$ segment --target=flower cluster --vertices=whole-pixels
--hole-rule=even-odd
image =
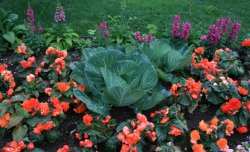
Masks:
[[[179,97],[180,94],[179,94],[178,90],[182,87],[180,83],[176,83],[178,84],[173,84],[170,89],[171,94],[176,98]]]
[[[240,99],[234,98],[231,99],[223,105],[222,106],[221,108],[222,112],[232,115],[238,112],[238,111],[241,107],[242,103],[241,105],[241,101],[238,100]]]
[[[8,84],[9,88],[5,88],[7,89],[6,93],[8,98],[13,95],[14,91],[14,89],[16,85],[14,78],[14,77],[11,71],[7,70],[8,66],[7,64],[4,64],[0,65],[0,73],[3,78],[3,82],[9,83]],[[3,99],[3,95],[0,91],[0,102]]]
[[[89,135],[85,133],[84,132],[83,138],[80,133],[76,132],[75,134],[75,138],[79,140],[79,146],[81,147],[92,148],[93,144],[93,143],[89,138],[88,140],[89,136]]]
[[[190,134],[190,141],[193,145],[192,148],[193,152],[204,152],[208,150],[204,149],[210,146],[208,145],[211,144],[211,145],[215,142],[217,146],[218,150],[222,151],[223,152],[227,152],[230,150],[226,139],[222,136],[220,136],[220,139],[217,134],[218,134],[222,132],[225,132],[226,135],[229,136],[232,134],[233,134],[234,124],[231,120],[227,119],[223,121],[219,122],[218,118],[216,117],[214,117],[210,122],[209,124],[205,122],[202,119],[199,124],[199,129],[202,131],[197,130],[193,130]],[[204,147],[203,141],[206,145]]]
[[[54,108],[54,110],[52,112],[52,116],[56,117],[57,116],[61,114],[63,112],[67,112],[69,109],[70,108],[69,103],[65,102],[66,101],[60,102],[59,99],[56,97],[52,97],[54,98],[50,98],[50,100]]]
[[[244,47],[250,47],[250,39],[246,39],[242,42],[241,46]]]
[[[191,96],[193,99],[198,99],[200,96],[201,89],[202,83],[200,81],[196,82],[195,81],[194,79],[190,78],[188,78],[186,84],[185,83],[186,90]]]
[[[235,22],[233,23],[232,23],[230,32],[228,34],[228,41],[233,42],[231,41],[236,41],[238,38],[238,33],[240,29],[241,25],[239,22]]]
[[[142,37],[139,31],[138,31],[134,33],[134,39],[139,42],[149,42],[149,43],[153,41],[153,37],[149,32],[147,35],[143,36]]]
[[[171,34],[173,37],[180,38],[186,40],[187,40],[190,34],[191,26],[192,25],[188,22],[183,23],[181,32],[179,31],[180,25],[180,17],[181,19],[180,15],[175,15],[174,18],[172,25],[172,30]]]
[[[3,117],[0,117],[0,127],[3,128],[8,128],[8,124],[10,120],[10,113],[5,113]]]
[[[154,131],[150,131],[154,129],[154,124],[149,122],[148,121],[145,115],[143,115],[139,113],[138,115],[137,113],[137,122],[131,121],[131,125],[134,130],[132,131],[128,126],[124,126],[122,130],[117,136],[118,140],[122,142],[122,147],[120,151],[121,152],[137,151],[137,149],[135,145],[141,140],[141,135],[145,130],[147,134],[151,139],[153,141],[157,140],[156,139],[156,134]],[[151,129],[147,129],[149,127]]]
[[[207,40],[213,45],[217,45],[221,39],[224,34],[227,33],[228,37],[227,41],[230,42],[234,42],[238,37],[238,33],[240,29],[240,25],[241,26],[239,22],[236,22],[232,23],[231,28],[231,29],[228,33],[228,27],[230,22],[230,18],[228,17],[224,18],[221,18],[217,20],[217,23],[210,25],[208,31],[207,35],[202,36],[200,39],[203,41],[207,41]]]
[[[17,141],[19,142],[15,141],[10,141],[12,142],[9,142],[6,146],[2,147],[2,152],[20,152],[25,149],[26,149],[26,144],[22,141]]]
[[[42,134],[43,131],[49,131],[53,128],[54,124],[52,121],[49,121],[44,124],[39,123],[33,130],[34,133],[37,134]]]
[[[51,68],[55,68],[58,74],[61,75],[62,75],[62,70],[65,69],[66,65],[65,59],[67,56],[67,52],[66,50],[62,50],[62,51],[56,49],[52,47],[49,47],[46,51],[46,55],[54,55],[56,58],[54,62],[54,64],[53,62],[50,66]]]
[[[93,117],[89,114],[87,114],[83,116],[83,121],[86,126],[91,126],[91,122],[93,121]]]
[[[22,60],[20,63],[22,67],[22,68],[27,69],[32,67],[32,64],[36,62],[36,59],[33,55],[31,58],[30,56],[27,60],[26,62],[26,60]]]
[[[70,88],[71,87],[69,82],[57,82],[57,87],[60,92],[63,93],[67,92]]]
[[[64,145],[63,147],[58,149],[57,152],[69,152],[70,148],[68,145]]]
[[[20,45],[22,46],[18,46],[17,49],[17,53],[20,54],[28,54],[27,49],[28,48],[24,45]]]

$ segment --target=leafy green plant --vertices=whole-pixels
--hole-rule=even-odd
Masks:
[[[28,34],[27,37],[25,37],[24,41],[25,45],[29,47],[34,53],[38,53],[40,51],[45,48],[44,40],[42,36],[43,35],[37,34]]]
[[[22,41],[18,38],[22,37],[23,33],[24,35],[26,31],[26,29],[24,25],[20,25],[15,23],[18,19],[18,15],[16,14],[14,14],[9,11],[5,11],[4,9],[0,9],[0,41],[1,43],[0,52],[6,51],[8,49],[15,49],[15,48],[18,44],[17,45],[18,41]]]
[[[189,46],[185,45],[181,46],[175,46],[171,44],[170,40],[164,39],[160,40],[157,40],[153,42],[148,45],[146,45],[139,47],[139,51],[146,55],[155,66],[157,71],[158,77],[163,80],[167,81],[171,81],[175,83],[181,81],[181,79],[173,76],[173,73],[178,72],[178,70],[182,69],[190,63],[191,63],[192,59],[192,53],[194,49],[193,45]],[[131,47],[130,50],[128,49],[125,51],[131,52]]]
[[[160,110],[153,112],[150,115],[152,119],[152,121],[155,125],[156,134],[157,138],[156,138],[159,145],[162,146],[166,144],[166,142],[170,141],[174,143],[178,138],[176,138],[176,136],[183,137],[184,134],[185,136],[185,132],[183,131],[187,130],[187,126],[186,122],[184,118],[184,114],[179,112],[181,111],[181,109],[178,105],[175,104],[170,107],[161,108]],[[181,133],[177,135],[177,133],[175,136],[171,134],[168,133],[171,132],[173,126],[174,126],[181,130]]]
[[[130,54],[132,55],[127,55],[120,51],[112,49],[96,48],[98,49],[85,49],[83,52],[83,58],[81,62],[75,67],[71,75],[74,80],[81,84],[86,84],[91,92],[91,96],[89,98],[85,93],[78,90],[74,90],[74,95],[83,102],[85,103],[88,108],[93,111],[103,115],[107,114],[112,106],[129,106],[133,108],[137,112],[144,110],[149,109],[153,107],[165,98],[166,96],[161,93],[160,94],[161,86],[157,85],[158,79],[156,71],[154,67],[146,56],[142,54],[136,53]]]
[[[57,48],[58,49],[70,49],[74,47],[74,44],[78,44],[77,43],[79,40],[79,35],[71,28],[67,26],[57,26],[55,27],[46,29],[45,34],[43,36],[45,40],[45,43],[47,47],[52,46]]]
[[[231,52],[223,51],[217,54],[217,55],[220,59],[220,60],[217,64],[220,69],[224,69],[224,73],[233,78],[237,78],[243,75],[244,74],[244,70],[243,65],[242,65],[240,60],[238,60],[238,56],[239,57],[237,53],[233,51]]]

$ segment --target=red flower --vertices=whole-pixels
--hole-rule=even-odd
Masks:
[[[70,88],[70,84],[67,82],[58,82],[57,85],[58,90],[62,93],[63,93],[67,92]]]
[[[82,103],[79,105],[79,106],[73,109],[75,113],[79,113],[77,114],[81,113],[84,113],[86,110],[86,105]]]
[[[107,115],[109,116],[106,116],[104,120],[101,121],[103,122],[101,123],[106,124],[110,121],[111,117],[112,116]]]
[[[199,47],[197,48],[196,48],[194,52],[197,54],[204,54],[204,48],[203,47]]]
[[[236,98],[232,98],[229,102],[229,105],[232,110],[238,110],[241,106],[241,102]]]
[[[245,126],[241,126],[236,129],[239,133],[243,134],[248,132],[248,128]]]
[[[160,122],[162,124],[164,124],[168,122],[169,120],[169,118],[168,117],[164,117]]]
[[[245,47],[250,47],[250,39],[246,39],[242,42],[242,46]]]
[[[41,116],[45,116],[49,114],[50,110],[47,102],[43,103],[41,103],[39,104],[39,108],[40,110]]]
[[[171,131],[168,132],[168,134],[176,136],[182,135],[182,130],[181,130],[173,125],[171,127]]]
[[[91,121],[92,123],[93,117],[89,114],[87,114],[83,116],[83,122],[86,124],[84,125],[91,126]]]
[[[27,147],[27,149],[28,151],[33,150],[35,146],[34,147],[34,143],[29,143]]]
[[[36,111],[39,110],[39,101],[37,99],[33,98],[31,98],[31,99],[23,101],[22,106],[27,112],[32,112],[32,110]]]
[[[57,152],[69,152],[70,148],[68,145],[64,145],[63,147],[58,149]]]
[[[26,51],[26,46],[22,45],[20,46],[18,46],[17,49],[17,53],[22,54],[20,53],[24,54],[28,54],[27,49]]]
[[[244,96],[248,95],[248,90],[242,87],[238,87],[237,92],[238,90],[239,94],[244,95]]]
[[[4,113],[6,114],[2,117],[0,117],[0,127],[4,128],[8,128],[8,124],[10,119],[10,114],[8,113]]]
[[[241,102],[236,98],[232,98],[231,101],[230,99],[228,103],[227,101],[224,105],[223,104],[221,108],[222,112],[229,114],[233,114],[233,113],[237,112],[237,110],[241,108]]]

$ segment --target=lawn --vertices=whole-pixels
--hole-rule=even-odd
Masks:
[[[158,26],[158,35],[161,36],[165,31],[169,33],[173,16],[176,14],[180,14],[183,21],[189,20],[192,24],[192,28],[191,32],[193,36],[198,36],[206,34],[207,29],[210,24],[215,22],[217,18],[222,17],[230,16],[233,21],[240,21],[242,25],[240,35],[250,33],[250,28],[246,23],[250,23],[249,12],[249,0],[191,0],[127,0],[126,10],[124,12],[125,16],[130,17],[138,17],[132,26],[134,31],[140,30],[141,31],[145,30],[148,24],[154,24]],[[121,2],[118,0],[96,0],[92,1],[86,0],[60,0],[66,11],[66,19],[68,24],[72,25],[78,33],[86,34],[88,29],[94,29],[97,24],[104,20],[110,15],[112,16],[121,14]],[[4,8],[20,15],[20,23],[26,18],[26,10],[29,1],[35,11],[36,19],[42,24],[47,26],[47,27],[53,24],[53,20],[56,4],[57,1],[43,0],[44,1],[38,0],[1,0],[0,5]]]

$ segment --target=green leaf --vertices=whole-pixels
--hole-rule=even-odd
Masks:
[[[4,33],[3,37],[5,40],[12,44],[14,44],[16,39],[14,32],[9,32],[5,34]]]
[[[66,43],[70,45],[68,46],[72,46],[72,39],[67,37],[68,38],[65,38]]]
[[[91,101],[91,99],[89,99],[85,93],[80,91],[81,90],[75,89],[74,88],[73,92],[76,98],[80,99],[83,103],[85,103],[88,109],[92,111],[102,115],[105,116],[109,115],[109,113],[110,107],[108,105],[102,104],[96,103],[98,102]]]
[[[28,130],[28,127],[25,125],[19,125],[18,127],[13,130],[12,135],[14,140],[17,141],[22,141],[24,137],[25,137]]]
[[[191,103],[190,97],[186,94],[182,92],[181,91],[179,98],[177,99],[178,103],[179,103],[185,106],[189,106]]]
[[[167,97],[167,96],[163,94],[159,91],[154,91],[156,92],[153,92],[151,96],[148,95],[143,98],[139,101],[133,106],[135,111],[137,112],[135,113],[141,112],[143,110],[147,110],[151,108],[152,108],[158,104],[164,99]]]
[[[139,99],[143,97],[144,93],[143,91],[139,90],[130,90],[120,87],[116,87],[118,86],[111,88],[106,88],[108,89],[104,90],[103,97],[103,101],[106,103],[113,104],[111,105],[118,106],[127,106],[132,104],[139,100]]]
[[[11,104],[8,102],[2,102],[4,103],[0,103],[0,117],[3,117],[6,112],[11,109],[12,109]]]
[[[18,109],[17,109],[15,113],[11,115],[10,120],[8,126],[8,128],[10,128],[17,125],[18,124],[25,118],[29,117],[29,115],[24,109],[20,108]]]
[[[22,101],[26,100],[27,98],[28,97],[24,94],[18,94],[20,95],[16,95],[12,96],[10,100],[13,102]]]
[[[103,77],[106,87],[108,88],[117,87],[115,86],[123,88],[126,90],[128,87],[129,89],[129,85],[120,77],[115,73],[113,73],[107,69],[105,68],[101,68],[101,73]]]

